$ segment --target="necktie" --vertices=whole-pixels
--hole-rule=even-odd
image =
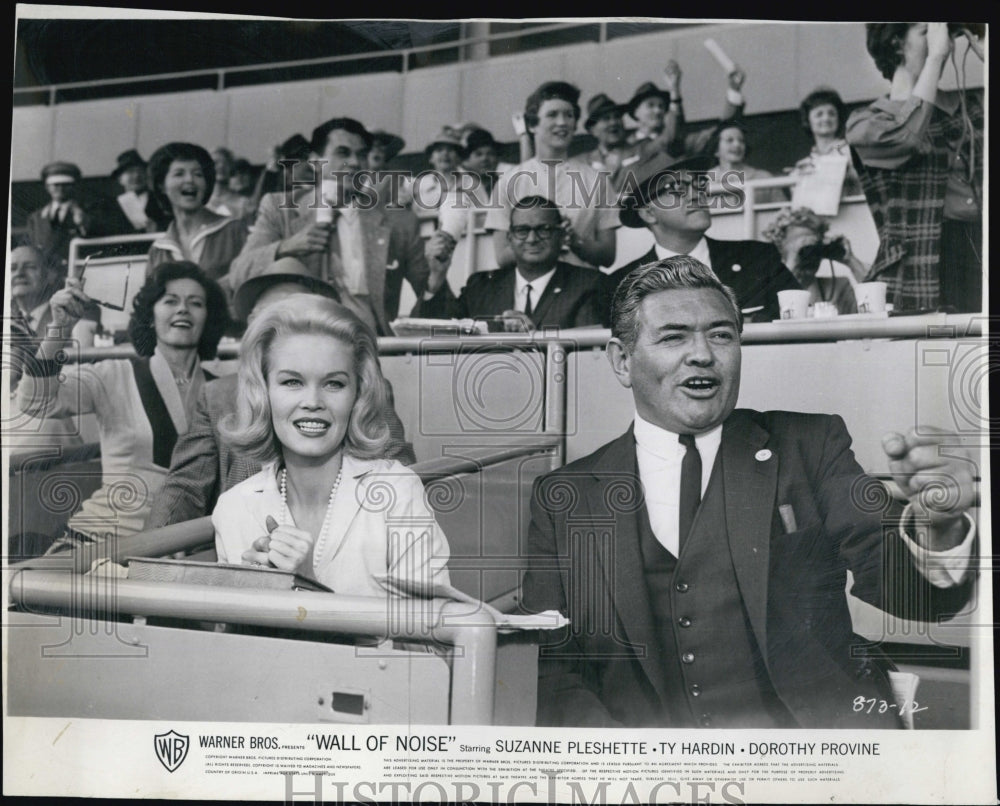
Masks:
[[[680,434],[679,441],[686,449],[681,468],[679,518],[679,544],[681,548],[689,534],[701,500],[701,489],[702,467],[700,454],[696,445],[694,436],[690,434]]]
[[[526,299],[524,311],[523,311],[526,316],[530,318],[533,312],[532,306],[532,302],[531,298],[532,288],[531,284],[527,284],[525,289],[526,291]]]

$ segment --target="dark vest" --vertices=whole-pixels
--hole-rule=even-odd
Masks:
[[[775,693],[744,608],[730,552],[726,524],[721,452],[720,448],[710,480],[690,534],[682,540],[679,560],[671,554],[654,538],[645,509],[639,519],[640,545],[644,561],[644,575],[658,633],[661,637],[667,674],[665,706],[671,727],[771,728],[797,726],[794,720]]]

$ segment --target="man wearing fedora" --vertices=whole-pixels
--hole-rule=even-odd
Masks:
[[[169,474],[154,503],[145,528],[156,528],[212,514],[218,495],[261,470],[259,464],[253,458],[232,451],[227,441],[220,437],[219,423],[228,413],[235,412],[238,382],[236,372],[218,378],[204,385],[199,395],[189,431],[179,438],[174,448]],[[294,294],[317,294],[337,300],[339,295],[333,286],[317,278],[299,261],[293,258],[284,258],[275,262],[262,273],[246,281],[235,291],[232,308],[238,320],[249,322],[268,306]],[[409,465],[415,462],[412,445],[405,441],[404,426],[392,407],[387,414],[391,435],[388,456]]]
[[[783,262],[774,244],[752,241],[720,241],[704,236],[711,225],[706,172],[714,162],[707,155],[677,159],[662,153],[637,169],[631,189],[621,199],[620,218],[622,225],[633,228],[648,228],[656,242],[648,253],[606,276],[606,309],[610,310],[610,300],[621,281],[636,267],[678,255],[690,255],[709,267],[735,293],[741,308],[748,319],[767,322],[779,318],[777,291],[801,288]]]
[[[154,194],[149,193],[147,178],[147,165],[136,149],[130,149],[117,156],[117,164],[111,175],[112,180],[121,187],[122,192],[116,196],[113,204],[108,205],[105,230],[108,235],[127,235],[148,232],[160,232],[166,229],[169,222],[169,216],[158,203]]]
[[[503,318],[505,329],[518,331],[548,328],[568,328],[601,325],[603,320],[601,308],[602,275],[597,272],[571,265],[560,260],[561,248],[566,238],[560,210],[551,200],[538,196],[530,196],[515,202],[506,236],[515,258],[515,266],[472,273],[457,299],[445,280],[441,291],[431,301],[422,301],[415,314],[430,318]]]
[[[359,173],[366,169],[372,136],[360,122],[349,118],[334,118],[318,126],[313,132],[310,148],[314,159],[324,160],[323,176],[307,182],[296,181],[294,191],[263,196],[255,222],[242,251],[231,264],[230,279],[234,287],[261,273],[281,257],[294,257],[302,262],[313,276],[335,286],[342,303],[352,310],[381,335],[391,335],[389,322],[397,316],[404,277],[409,282],[418,299],[427,291],[436,292],[437,286],[429,287],[430,271],[416,216],[407,209],[385,209],[384,201],[361,181]],[[335,186],[323,192],[319,180]],[[441,255],[431,253],[430,260],[439,260]],[[322,194],[324,198],[319,206],[315,202]]]
[[[534,141],[535,156],[506,171],[497,184],[494,202],[487,213],[485,227],[492,232],[496,261],[501,268],[513,267],[515,258],[507,237],[513,206],[518,200],[531,196],[543,196],[554,202],[563,213],[568,236],[561,260],[572,265],[591,269],[614,264],[616,249],[615,229],[618,225],[615,193],[606,174],[592,168],[588,163],[569,158],[569,150],[580,118],[579,89],[563,81],[548,81],[539,86],[525,101],[524,121]]]
[[[970,567],[976,528],[967,511],[975,502],[974,463],[926,426],[882,438],[889,471],[910,502],[901,513],[878,481],[866,475],[853,456],[846,426],[839,416],[735,408],[740,388],[742,316],[734,294],[701,262],[682,254],[638,268],[627,276],[615,296],[607,355],[617,381],[632,392],[635,421],[625,433],[589,455],[535,481],[521,601],[528,612],[561,611],[569,626],[546,632],[539,650],[537,723],[544,726],[714,728],[734,729],[805,728],[889,729],[902,727],[890,678],[878,648],[855,634],[846,594],[849,569],[853,596],[897,617],[930,621],[956,614],[973,594]]]
[[[681,91],[682,70],[676,60],[669,60],[663,74],[666,89],[662,89],[652,82],[646,82],[639,86],[624,108],[639,127],[628,136],[628,144],[638,144],[644,141],[657,141],[656,151],[661,150],[662,139],[666,139],[669,153],[675,156],[699,153],[711,135],[711,128],[697,132],[686,132],[683,102]],[[747,75],[738,68],[730,72],[727,78],[728,83],[721,120],[741,118],[745,104],[741,91]]]
[[[74,238],[96,237],[104,234],[99,217],[91,204],[83,204],[77,197],[77,185],[81,178],[81,170],[72,162],[56,161],[43,166],[41,177],[50,200],[46,205],[30,214],[27,221],[27,230],[31,243],[53,257],[65,263],[68,259],[70,241]]]

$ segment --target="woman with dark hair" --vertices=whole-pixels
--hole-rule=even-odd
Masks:
[[[172,211],[172,220],[163,236],[154,241],[149,251],[149,272],[162,263],[170,261],[189,261],[201,267],[210,278],[224,282],[231,262],[239,253],[247,239],[248,230],[245,220],[220,215],[207,207],[206,203],[212,194],[216,179],[215,165],[211,156],[204,148],[193,144],[173,142],[159,148],[151,157],[148,170],[153,193],[165,208]]]
[[[70,517],[66,533],[49,548],[50,553],[113,537],[125,537],[141,530],[153,500],[168,472],[174,442],[187,430],[201,386],[209,375],[200,367],[200,359],[211,359],[230,320],[225,296],[218,284],[191,262],[161,263],[135,297],[128,330],[138,358],[121,360],[106,360],[91,364],[61,364],[58,358],[67,346],[69,334],[89,301],[78,280],[72,278],[50,298],[52,318],[34,361],[27,364],[18,391],[19,409],[33,416],[52,417],[95,413],[100,429],[102,486]]]
[[[399,462],[388,458],[391,439],[386,413],[389,391],[380,369],[374,333],[351,311],[331,299],[314,295],[294,295],[267,307],[250,325],[242,344],[237,411],[221,423],[222,434],[238,449],[261,462],[263,470],[222,494],[212,515],[219,562],[271,566],[312,577],[341,594],[385,596],[387,587],[395,591],[448,582],[449,543],[426,505],[421,479]]]
[[[842,196],[852,196],[862,194],[860,182],[851,160],[849,147],[844,136],[847,116],[846,107],[838,93],[834,89],[827,87],[819,87],[811,92],[800,104],[800,118],[803,129],[812,139],[814,144],[808,157],[799,161],[792,170],[793,175],[804,175],[814,170],[818,160],[830,155],[834,155],[846,160],[846,173],[842,192]]]
[[[748,152],[746,143],[747,131],[743,123],[735,119],[729,119],[717,125],[705,149],[706,153],[717,160],[717,165],[710,171],[716,182],[724,182],[728,189],[739,192],[742,206],[744,195],[741,187],[748,181],[774,178],[774,174],[746,163]],[[779,203],[787,201],[787,196],[783,188],[768,188],[756,191],[754,198],[756,204]]]
[[[984,133],[986,110],[982,91],[969,88],[950,90],[939,86],[946,63],[953,58],[955,44],[947,23],[867,23],[866,46],[880,72],[890,83],[888,94],[853,112],[847,122],[846,137],[854,152],[861,183],[879,235],[879,247],[868,280],[887,282],[887,298],[898,311],[919,311],[947,305],[963,313],[983,310],[983,285]],[[970,43],[986,30],[973,26]]]

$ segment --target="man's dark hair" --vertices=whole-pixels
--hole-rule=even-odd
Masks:
[[[908,30],[913,23],[866,23],[866,47],[873,59],[877,68],[886,79],[892,80],[897,67],[903,63],[903,46]]]
[[[662,291],[705,288],[717,290],[726,298],[733,310],[738,331],[743,332],[743,317],[737,299],[732,289],[722,283],[711,269],[696,259],[685,255],[679,255],[637,267],[627,274],[617,287],[613,297],[611,313],[611,326],[612,336],[620,340],[629,352],[635,347],[639,332],[638,310],[643,300],[649,295]]]
[[[157,149],[151,157],[147,169],[149,184],[154,196],[164,211],[172,211],[171,205],[163,190],[163,186],[171,164],[176,161],[194,161],[198,163],[206,180],[206,189],[202,204],[206,203],[212,195],[216,180],[214,160],[207,150],[196,144],[180,142],[171,142]]]
[[[838,127],[836,133],[837,137],[844,137],[847,113],[845,104],[836,90],[828,87],[819,87],[811,92],[800,104],[800,120],[806,134],[812,137],[812,133],[809,122],[809,115],[812,110],[822,105],[832,105],[836,110],[838,117]]]
[[[195,264],[187,261],[164,262],[154,269],[152,275],[135,296],[132,313],[128,325],[129,337],[139,357],[148,357],[153,354],[157,341],[154,323],[153,306],[166,294],[166,287],[169,282],[180,279],[192,279],[202,286],[206,294],[206,320],[198,346],[198,356],[204,360],[215,357],[219,342],[231,322],[225,293],[220,286]]]
[[[581,109],[579,105],[580,90],[573,85],[562,81],[550,81],[542,84],[527,98],[524,111],[525,123],[530,127],[537,126],[539,120],[538,113],[544,101],[553,99],[566,101],[572,105],[576,120],[579,121],[581,114]]]
[[[562,214],[558,205],[553,201],[545,197],[538,195],[530,195],[517,200],[512,206],[510,216],[510,221],[513,222],[514,211],[519,210],[544,209],[554,211],[557,219],[561,221]]]
[[[328,120],[313,130],[310,145],[312,152],[318,155],[322,154],[325,150],[329,134],[337,130],[343,130],[358,136],[364,141],[366,148],[370,149],[373,143],[373,138],[370,132],[357,120],[346,117],[341,117]]]

